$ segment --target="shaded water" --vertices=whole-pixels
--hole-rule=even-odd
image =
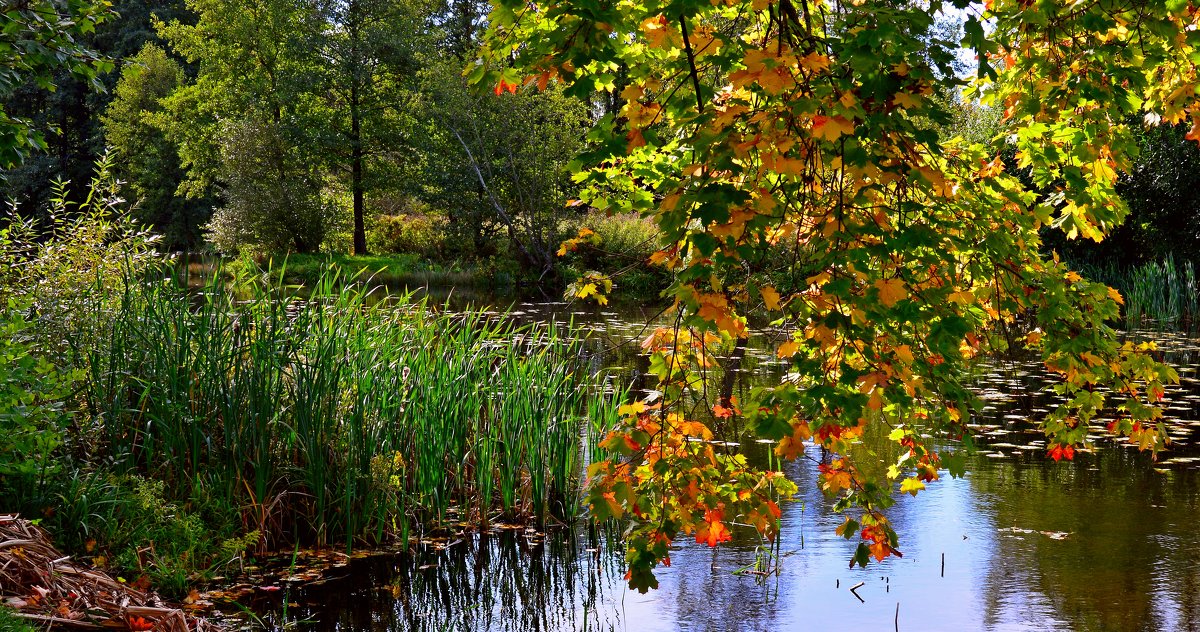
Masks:
[[[1200,500],[1200,455],[1190,437],[1200,424],[1200,387],[1195,340],[1166,336],[1160,341],[1185,383],[1169,392],[1176,447],[1159,461],[1096,436],[1100,449],[1060,464],[1047,459],[1041,436],[1023,421],[1054,403],[1045,390],[1037,363],[1006,363],[987,368],[975,385],[989,405],[975,422],[985,445],[970,461],[968,476],[955,480],[946,475],[917,497],[902,496],[889,512],[905,555],[861,569],[847,567],[856,543],[834,535],[843,518],[817,489],[815,464],[804,460],[785,466],[801,493],[783,506],[783,531],[777,548],[766,547],[749,527],[735,527],[735,540],[714,549],[681,538],[670,567],[656,570],[661,588],[644,595],[625,588],[622,547],[616,537],[581,525],[542,533],[521,529],[478,534],[466,531],[425,541],[414,552],[349,560],[317,583],[296,583],[245,601],[264,627],[321,630],[636,630],[808,630],[836,626],[867,630],[1200,630],[1200,531],[1195,524]],[[621,344],[636,336],[652,313],[628,314],[554,304],[516,304],[519,318],[571,317],[596,331],[606,364],[628,379],[638,372],[637,345]],[[769,375],[775,362],[768,351],[751,352],[750,369]],[[739,573],[765,558],[771,574]],[[747,441],[743,449],[760,458],[767,447]]]

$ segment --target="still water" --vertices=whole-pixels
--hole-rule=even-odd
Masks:
[[[847,566],[856,544],[834,535],[843,518],[817,489],[815,463],[803,460],[785,466],[801,493],[783,506],[783,531],[777,547],[766,546],[749,527],[735,527],[733,541],[714,549],[682,539],[671,555],[672,567],[657,569],[661,588],[643,595],[624,587],[623,551],[614,535],[579,525],[537,530],[499,528],[483,535],[467,530],[423,541],[414,552],[347,559],[336,564],[317,582],[280,582],[280,589],[243,600],[259,627],[321,631],[484,630],[525,631],[594,630],[664,631],[785,630],[985,630],[1200,631],[1200,451],[1192,444],[1192,431],[1200,431],[1200,382],[1197,378],[1197,341],[1184,336],[1142,334],[1158,339],[1185,382],[1168,393],[1175,446],[1158,461],[1097,436],[1098,450],[1059,464],[1047,458],[1041,437],[1023,421],[1053,403],[1035,362],[1008,362],[986,367],[974,384],[989,406],[973,421],[984,443],[964,478],[944,477],[915,498],[904,495],[889,512],[905,555],[861,569]],[[518,318],[572,317],[595,331],[605,365],[627,380],[637,375],[636,345],[620,345],[637,335],[650,315],[579,310],[572,315],[564,305],[517,305]],[[746,375],[769,375],[778,369],[768,351],[751,352]],[[767,449],[748,439],[742,447],[753,456]]]

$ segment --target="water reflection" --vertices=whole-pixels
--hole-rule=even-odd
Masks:
[[[754,561],[759,541],[743,528],[735,541],[716,550],[685,541],[672,555],[672,567],[660,570],[661,589],[644,595],[625,590],[619,548],[580,531],[560,530],[543,540],[519,531],[482,536],[468,535],[441,551],[430,547],[410,555],[354,561],[342,578],[292,592],[288,620],[309,620],[312,630],[674,630],[769,630],[814,629],[850,624],[860,630],[951,630],[1192,630],[1200,628],[1200,535],[1193,522],[1197,512],[1197,473],[1190,470],[1156,473],[1143,455],[1109,449],[1071,463],[1004,461],[979,457],[966,479],[946,479],[919,496],[901,498],[890,514],[903,538],[904,557],[861,569],[847,568],[853,544],[833,535],[840,520],[814,486],[815,468],[799,463],[792,470],[803,496],[785,506],[778,572],[765,579],[733,573]],[[257,604],[274,626],[284,624],[280,602]],[[848,589],[861,581],[862,604]]]
[[[1195,523],[1200,495],[1200,455],[1191,438],[1200,425],[1200,390],[1196,341],[1180,336],[1158,335],[1170,362],[1179,368],[1185,384],[1168,392],[1175,447],[1161,462],[1103,439],[1103,419],[1094,425],[1098,450],[1059,464],[1046,459],[1043,437],[1026,420],[1057,404],[1036,361],[1009,361],[985,367],[974,383],[988,407],[972,420],[985,445],[961,480],[945,477],[916,498],[905,496],[888,512],[902,538],[903,556],[861,570],[847,567],[855,544],[833,533],[843,518],[817,489],[815,463],[804,461],[789,465],[788,475],[799,484],[800,496],[783,506],[782,540],[771,550],[748,528],[735,528],[735,540],[715,550],[683,540],[671,556],[673,566],[659,570],[660,589],[644,595],[625,589],[621,547],[612,535],[589,533],[586,527],[552,529],[546,537],[522,531],[456,535],[447,542],[429,542],[411,554],[355,560],[335,578],[251,604],[268,628],[281,629],[297,621],[310,630],[495,630],[499,631],[618,630],[649,632],[672,630],[815,630],[835,627],[868,630],[1064,630],[1121,632],[1200,629],[1200,532]],[[576,308],[559,304],[515,304],[522,319],[571,319],[596,333],[597,363],[632,374],[645,367],[635,345],[624,344],[641,332],[650,314]],[[749,351],[745,375],[768,375],[780,367],[766,348]],[[768,549],[775,557],[774,572],[766,577],[735,573],[759,560]],[[761,457],[763,446],[747,442],[744,449]]]

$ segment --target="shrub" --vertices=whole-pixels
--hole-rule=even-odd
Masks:
[[[400,215],[380,215],[375,218],[368,233],[368,250],[375,253],[414,253],[424,258],[434,260],[441,259],[445,253],[446,219],[426,212]]]
[[[587,271],[595,271],[607,276],[614,276],[616,292],[651,299],[669,284],[669,274],[665,269],[649,264],[649,258],[659,247],[659,232],[652,220],[633,213],[615,214],[593,211],[579,221],[579,227],[584,227],[595,233],[590,238],[581,242],[568,260],[573,269],[564,275],[568,280]]]
[[[224,253],[236,253],[243,249],[271,253],[294,252],[306,253],[318,251],[336,217],[336,208],[322,197],[322,181],[310,159],[289,143],[277,126],[269,123],[245,121],[228,125],[222,147],[225,187],[223,193],[225,205],[217,210],[207,228],[207,237],[216,249]]]

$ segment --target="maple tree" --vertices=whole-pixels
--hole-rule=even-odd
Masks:
[[[577,97],[619,90],[625,106],[596,123],[577,178],[585,187],[582,201],[596,208],[650,213],[662,231],[662,246],[652,261],[673,271],[677,321],[644,340],[663,399],[623,407],[624,424],[605,440],[613,458],[591,465],[588,501],[596,518],[627,517],[629,583],[643,590],[657,585],[652,572],[682,533],[713,546],[729,538],[730,523],[752,524],[768,538],[778,530],[778,498],[795,489],[779,472],[751,468],[742,455],[714,449],[708,418],[741,415],[786,459],[805,458],[808,442],[824,447],[819,481],[848,517],[838,533],[860,540],[853,564],[900,554],[899,539],[884,514],[896,489],[916,495],[952,461],[934,445],[971,445],[967,421],[980,403],[963,383],[969,366],[990,354],[1027,349],[1041,355],[1065,402],[1040,419],[1052,459],[1073,458],[1076,446],[1087,446],[1088,422],[1101,410],[1117,415],[1109,430],[1151,451],[1168,441],[1157,402],[1177,374],[1111,328],[1123,300],[1116,291],[1085,279],[1040,247],[1044,230],[1098,241],[1127,214],[1113,184],[1136,150],[1129,123],[1193,123],[1188,139],[1200,140],[1197,69],[1200,10],[1185,0],[989,0],[983,7],[964,0],[498,0],[490,17],[489,46],[470,78],[499,94],[558,82]],[[738,403],[722,393],[713,401],[708,378],[720,351],[745,344],[754,312],[761,312],[790,334],[775,350],[790,365],[786,378]],[[1003,111],[996,143],[975,143],[946,134],[954,94]],[[895,462],[866,464],[869,453],[853,448],[874,425],[901,446]],[[961,42],[946,39],[934,25],[950,7],[967,13]],[[961,46],[977,54],[977,76],[966,81],[952,71]],[[581,279],[577,294],[599,297],[611,281],[594,274]],[[591,237],[581,233],[565,250]]]

